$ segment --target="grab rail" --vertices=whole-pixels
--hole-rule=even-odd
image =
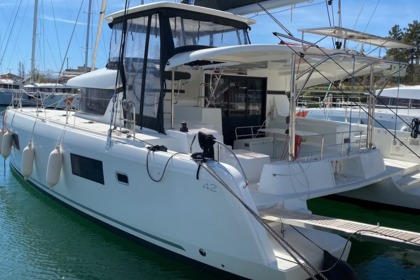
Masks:
[[[344,156],[353,153],[360,153],[367,149],[366,139],[366,135],[363,130],[354,130],[350,136],[348,131],[317,134],[314,131],[313,135],[303,135],[304,139],[302,146],[306,143],[306,147],[315,146],[316,150],[307,152],[305,151],[299,155],[299,158],[305,158],[305,160],[312,159],[312,160],[323,159],[328,154],[336,156]],[[259,126],[246,126],[242,127],[237,127],[235,130],[236,139],[250,139],[257,138],[258,133],[254,132],[261,127]],[[273,137],[273,144],[274,146],[279,139],[279,137]],[[273,155],[270,155],[271,158],[277,157],[273,148]],[[283,141],[288,141],[288,135],[284,134],[287,138]],[[238,134],[241,130],[247,133]],[[270,132],[265,132],[266,134]]]

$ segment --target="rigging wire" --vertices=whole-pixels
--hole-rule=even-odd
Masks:
[[[9,60],[7,64],[7,68],[9,68],[11,64],[12,59],[15,58],[14,53],[15,52],[16,52],[21,56],[19,57],[23,57],[23,53],[21,49],[21,43],[17,41],[19,40],[16,38],[14,38],[14,43],[12,48],[13,52],[9,55]],[[20,62],[20,65],[19,74],[21,74],[22,78],[24,78],[26,73],[25,74],[24,68],[24,64]],[[12,32],[14,33],[13,35],[22,33],[22,28],[24,24],[24,21],[21,21],[20,24],[19,28],[17,32]],[[23,16],[25,19],[29,5],[28,1],[24,9]],[[1,69],[1,64],[0,67]]]
[[[366,31],[374,15],[379,4],[380,0],[378,0],[375,6],[374,10],[371,15],[369,19],[368,23],[367,23],[365,28],[364,31]]]
[[[58,30],[57,25],[55,13],[53,2],[53,0],[50,0],[52,13],[54,25],[55,33],[58,45],[58,49],[59,53],[60,61],[63,61],[62,53],[61,51],[60,42],[58,34]]]
[[[44,35],[42,36],[41,37],[43,41],[44,46],[47,46],[50,52],[50,53],[54,53],[54,51],[49,41],[49,36],[45,35],[47,34],[47,31],[45,29],[46,26],[45,21],[41,21],[40,19],[40,25]],[[40,56],[44,59],[43,64],[45,69],[46,67],[46,59],[51,58],[54,64],[55,68],[58,68],[57,64],[58,65],[54,55],[48,56],[44,53],[43,55],[41,52],[44,51],[45,53],[45,48],[38,48],[40,53]],[[41,5],[42,9],[41,10],[41,14],[42,14],[41,18],[45,18],[44,5]],[[58,45],[60,45],[59,42],[58,40]],[[54,22],[55,24],[55,20],[54,18]]]
[[[279,34],[278,32],[273,32],[274,35],[280,39],[283,37],[289,37],[287,38],[303,43],[301,44],[306,44],[310,47],[314,47],[321,51],[324,55],[330,59],[345,73],[350,77],[354,76],[351,74],[320,47],[317,44],[320,40],[314,44],[314,43],[309,42],[302,40],[300,40],[292,36]],[[416,154],[413,150],[404,143],[393,133],[378,121],[359,104],[353,101],[351,102],[354,103],[371,118],[372,118],[383,128],[393,136],[404,146],[411,152],[419,158],[420,158],[420,155]],[[380,102],[388,109],[398,118],[407,125],[410,125],[406,121],[394,112],[390,107],[385,104],[383,100],[379,99],[374,93],[359,81],[356,82],[370,95],[373,96],[375,100]],[[305,59],[303,54],[298,52],[289,45],[287,43],[286,46],[290,49],[304,61],[315,71],[321,76],[329,82],[332,83],[332,81],[328,78],[315,66],[310,63]],[[344,94],[343,90],[337,85],[333,84],[337,89],[339,91]],[[270,13],[266,10],[265,11],[266,13]],[[327,37],[326,35],[322,40]],[[402,71],[401,67],[399,71]],[[279,26],[282,27],[282,25]]]
[[[269,13],[267,9],[260,4],[260,2],[256,2],[256,3],[268,16],[284,30],[288,35],[293,36],[291,32],[279,21],[270,13]]]
[[[334,26],[334,18],[331,18],[330,11],[329,12],[329,7],[330,5],[328,4],[328,0],[325,0],[325,1],[327,12],[329,24],[330,26]]]
[[[10,38],[13,32],[14,27],[18,16],[18,13],[20,9],[22,2],[22,0],[21,0],[18,5],[15,16],[14,15],[13,22],[8,24],[10,25],[8,26],[12,25],[10,29],[8,27],[7,30],[10,30],[5,44],[4,46],[3,53],[0,59],[0,67],[1,67],[3,63],[2,64],[7,48],[10,41]],[[3,45],[3,41],[2,44],[0,45]]]
[[[70,47],[70,43],[72,40],[73,36],[75,32],[75,27],[76,29],[77,24],[82,8],[84,0],[82,0],[82,2],[79,8],[79,10],[76,19],[70,38],[69,43],[68,45],[65,53],[64,58],[66,58]],[[65,59],[63,59],[62,62],[59,72],[60,73],[62,73],[63,67],[64,67]]]
[[[313,47],[318,49],[327,57],[350,77],[354,77],[350,73],[321,48],[318,45],[295,38],[289,35],[289,39],[308,44],[309,47]],[[416,156],[420,159],[420,155],[416,153],[387,128],[378,121],[359,104],[353,101],[351,102],[354,103],[371,118],[373,118],[379,125],[393,136],[405,147]],[[364,85],[360,81],[356,81],[364,90],[368,92],[369,95],[373,96],[375,100],[380,102],[388,109],[398,118],[402,121],[407,125],[410,125],[403,119],[399,116],[388,106]],[[289,45],[287,43],[286,46],[290,49],[304,61],[308,64],[310,68],[311,68],[317,72],[325,79],[329,82],[334,83],[328,78],[315,66],[310,63],[305,59],[303,54],[299,53]],[[276,32],[273,32],[274,35],[279,38],[282,37],[287,37],[286,35],[282,35]],[[344,94],[343,90],[337,85],[333,84],[337,89],[339,91]],[[265,11],[266,13],[270,13],[266,10]],[[282,25],[279,26],[282,28]]]
[[[329,23],[330,27],[334,26],[335,24],[334,22],[333,11],[332,11],[331,10],[332,17],[331,17],[329,9],[329,6],[331,6],[331,9],[333,10],[333,6],[334,5],[330,5],[328,4],[332,2],[329,2],[331,1],[325,0],[326,7],[328,18]],[[333,37],[331,37],[333,47],[335,44],[335,38]]]
[[[124,63],[123,63],[125,48],[125,44],[127,33],[127,17],[128,9],[130,5],[131,0],[126,0],[125,3],[123,19],[123,24],[121,33],[120,46],[118,57],[119,57],[117,73],[115,80],[115,87],[114,92],[112,98],[112,103],[113,101],[112,107],[109,126],[108,133],[107,137],[106,150],[110,150],[112,143],[112,138],[113,124],[116,128],[116,121],[117,115],[116,113],[118,104],[117,100],[119,92],[118,84],[120,79],[122,83],[123,96],[125,97],[126,91],[126,82],[124,70]]]
[[[366,0],[364,0],[364,1],[361,8],[360,7],[359,13],[353,26],[353,29],[355,29],[360,17],[366,3]]]
[[[293,9],[294,10],[306,8],[312,6],[320,5],[323,4],[325,0],[323,0],[321,1],[306,5],[302,5],[298,7],[294,6]],[[292,8],[287,8],[286,9],[278,10],[273,12],[269,12],[273,15],[274,14],[276,14],[291,11],[292,11]],[[267,14],[262,14],[256,13],[255,15],[250,17],[250,18],[254,18],[260,16],[264,16]]]
[[[380,126],[393,136],[405,147],[417,157],[420,159],[420,155],[416,153],[394,134],[379,121],[375,119],[372,115],[363,108],[362,105],[352,101],[356,105],[370,117],[374,119]],[[381,102],[383,105],[399,118],[403,122],[408,125],[403,118],[399,116],[386,104],[380,99],[364,85],[359,81],[356,80],[357,84],[363,88],[369,95],[374,97],[374,100]],[[322,53],[332,61],[345,73],[350,77],[353,75],[350,73],[321,48],[308,42],[307,43],[312,47],[319,49]],[[332,83],[332,81],[327,77],[318,69],[303,57],[300,58],[305,61],[309,66],[309,67],[313,69],[321,76],[329,82]],[[296,55],[302,55],[294,49],[289,45],[285,45],[290,49],[291,49]],[[344,92],[340,87],[334,84],[334,87],[344,95]],[[280,37],[286,35],[281,35],[275,32],[276,36]],[[291,38],[298,41],[301,40],[295,38]]]

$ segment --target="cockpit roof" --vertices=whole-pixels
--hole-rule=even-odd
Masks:
[[[182,10],[186,12],[198,13],[205,14],[226,19],[235,21],[250,25],[255,23],[255,21],[249,18],[222,11],[199,6],[190,5],[178,3],[166,2],[156,2],[158,3],[153,3],[141,5],[130,8],[126,11],[122,10],[111,14],[106,17],[108,21],[112,22],[124,16],[127,16],[151,10],[168,9],[173,9]]]

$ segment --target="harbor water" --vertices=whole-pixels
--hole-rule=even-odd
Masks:
[[[120,236],[76,213],[41,193],[12,171],[7,160],[0,159],[0,279],[17,279],[21,280],[32,279],[162,279],[220,279],[220,275],[214,275],[144,247]],[[352,240],[352,247],[349,262],[356,272],[358,279],[420,279],[420,252],[377,243]],[[310,209],[316,214],[358,221],[420,232],[420,215],[397,212],[373,207],[368,208],[349,203],[341,202],[323,198],[310,201]]]

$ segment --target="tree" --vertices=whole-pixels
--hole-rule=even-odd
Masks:
[[[419,57],[420,53],[420,23],[416,20],[415,20],[410,25],[409,23],[408,28],[404,28],[405,32],[402,40],[405,44],[406,43],[410,44],[414,46],[414,49],[410,57],[408,57],[409,61],[413,62],[417,65],[419,65],[419,61],[417,58]]]
[[[401,29],[399,25],[394,25],[389,32],[390,38],[397,41],[402,41],[404,35],[402,30]]]
[[[406,49],[398,49],[394,48],[396,49],[389,49],[386,53],[386,54],[385,58],[395,60],[397,61],[408,62],[408,58],[407,51]],[[403,42],[405,34],[404,33],[401,29],[399,25],[394,25],[389,32],[388,32],[390,36],[388,37],[396,41],[400,41]]]
[[[408,24],[408,27],[401,30],[400,25],[394,25],[389,32],[390,38],[403,43],[408,44],[414,47],[411,49],[388,49],[384,58],[399,61],[409,63],[410,65],[407,70],[407,79],[405,82],[412,84],[416,84],[420,83],[420,77],[419,75],[420,71],[419,60],[418,58],[420,54],[420,23],[416,20],[414,20],[413,23]]]

